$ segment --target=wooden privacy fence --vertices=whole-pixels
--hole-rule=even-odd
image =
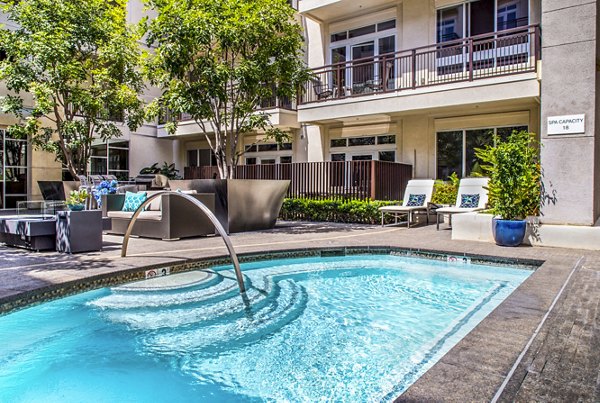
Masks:
[[[287,197],[316,199],[337,198],[342,199],[401,200],[408,182],[412,177],[412,165],[407,164],[379,161],[327,161],[325,162],[307,162],[284,164],[242,165],[236,167],[235,178],[240,179],[286,179],[291,181]],[[186,167],[184,171],[185,179],[212,179],[217,171],[215,167]]]

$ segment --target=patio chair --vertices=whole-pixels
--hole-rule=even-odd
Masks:
[[[318,100],[326,99],[332,96],[334,92],[332,88],[325,84],[319,79],[314,79],[312,80],[313,84],[313,88]]]
[[[488,190],[486,189],[489,179],[490,178],[464,178],[460,180],[455,206],[437,208],[436,213],[436,227],[439,231],[439,221],[440,215],[449,215],[449,224],[451,227],[451,219],[453,214],[465,213],[483,210],[488,202]]]
[[[413,179],[408,182],[405,192],[402,205],[400,206],[388,206],[380,207],[378,211],[381,211],[381,219],[382,227],[384,224],[384,216],[386,213],[395,215],[395,219],[397,223],[398,215],[407,214],[407,228],[410,228],[410,224],[412,220],[413,212],[424,211],[428,212],[428,205],[432,197],[434,185],[434,180],[430,179]],[[429,214],[427,214],[427,223],[429,223]]]

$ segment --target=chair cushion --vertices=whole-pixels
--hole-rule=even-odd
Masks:
[[[461,202],[459,207],[462,208],[477,208],[479,204],[480,195],[478,194],[461,194]]]
[[[406,206],[408,207],[423,206],[425,202],[426,196],[425,194],[410,194]]]
[[[161,211],[142,211],[138,217],[138,219],[143,220],[153,220],[160,221],[162,217]],[[129,219],[133,216],[133,212],[117,211],[110,211],[106,213],[108,217],[113,218]]]
[[[161,211],[162,205],[162,197],[158,197],[153,200],[146,206],[145,210],[148,211]],[[157,193],[162,192],[160,191],[148,191],[147,194],[147,198]]]
[[[127,212],[135,212],[140,205],[146,200],[147,196],[147,192],[137,192],[139,193],[126,192],[125,199],[123,206],[122,211]]]

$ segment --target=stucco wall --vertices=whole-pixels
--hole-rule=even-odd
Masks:
[[[543,63],[542,98],[541,118],[542,122],[542,142],[541,159],[544,172],[544,182],[549,197],[542,210],[542,222],[556,224],[593,225],[600,214],[599,204],[600,192],[597,176],[599,172],[598,141],[599,132],[596,122],[598,111],[598,46],[597,42],[598,12],[598,2],[586,0],[558,1],[554,0],[542,0],[542,24],[544,28],[542,39]],[[565,135],[548,135],[547,118],[551,116],[571,115],[572,114],[586,114],[585,133]]]

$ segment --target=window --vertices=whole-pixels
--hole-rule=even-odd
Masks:
[[[331,161],[368,160],[377,160],[395,162],[396,151],[396,135],[389,134],[384,135],[341,138],[330,139],[330,147],[334,152],[331,153]]]
[[[245,156],[245,160],[247,165],[291,163],[292,161],[292,153],[293,145],[291,142],[281,143],[282,144],[274,143],[262,143],[245,146],[246,153]]]
[[[484,147],[492,143],[493,137],[495,133],[503,139],[505,139],[515,130],[517,131],[528,130],[528,126],[509,126],[509,127],[474,129],[450,131],[437,133],[436,147],[437,161],[437,178],[445,180],[454,172],[460,177],[472,176],[477,173],[482,173],[479,159],[475,156],[475,149]]]
[[[384,135],[382,136],[377,136],[377,144],[395,144],[396,140],[396,136],[394,135]]]
[[[278,149],[278,145],[275,143],[271,144],[259,144],[258,147],[258,152],[277,151]]]
[[[380,151],[379,154],[379,158],[377,158],[381,161],[391,162],[395,162],[395,151]]]
[[[16,208],[17,202],[27,200],[28,152],[28,143],[26,139],[21,139],[13,138],[8,131],[0,128],[0,208]]]
[[[129,180],[129,144],[126,140],[117,142],[93,145],[91,150],[90,167],[90,174],[95,175],[114,175],[120,180]]]
[[[529,5],[527,0],[478,0],[462,5],[454,6],[437,10],[437,42],[440,43],[463,38],[467,36],[473,36],[525,26],[529,25]]]
[[[347,139],[345,138],[341,139],[334,139],[330,140],[330,147],[334,148],[335,147],[346,147],[347,145]]]
[[[373,136],[371,137],[355,137],[349,138],[348,145],[349,146],[351,147],[356,146],[375,145],[375,137]]]
[[[213,166],[217,165],[216,159],[212,150],[208,149],[195,149],[187,151],[187,166],[192,167]]]

